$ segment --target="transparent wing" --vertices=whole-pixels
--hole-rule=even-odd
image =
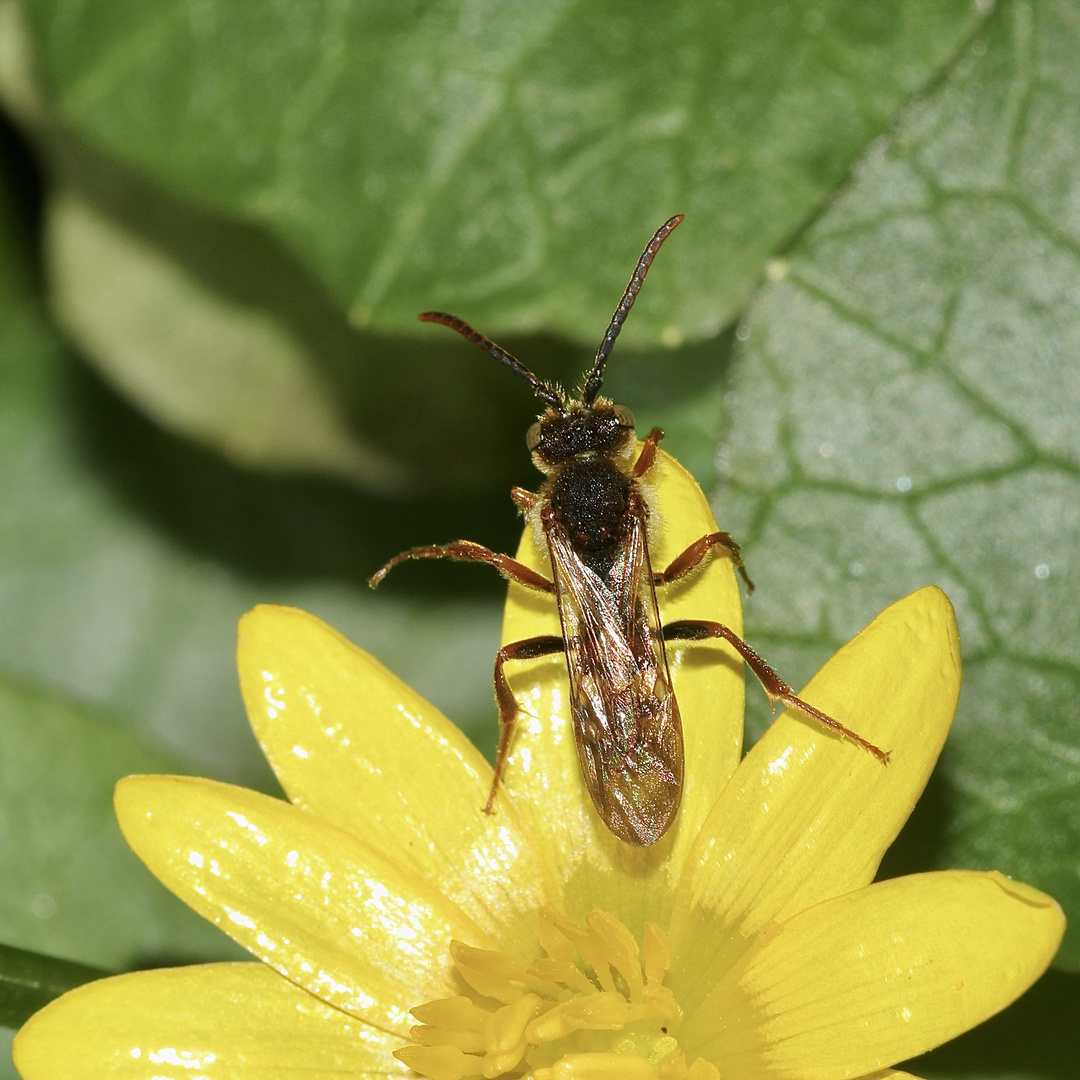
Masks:
[[[683,743],[680,719],[670,680],[662,637],[642,512],[636,512],[610,571],[603,577],[584,563],[557,522],[547,523],[546,531],[566,649],[576,744],[585,783],[597,811],[613,833],[626,842],[644,847],[656,841],[668,828],[679,806],[683,779]]]

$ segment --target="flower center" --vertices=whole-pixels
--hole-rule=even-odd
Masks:
[[[663,979],[671,961],[664,933],[655,923],[646,926],[642,949],[624,924],[605,911],[594,909],[583,922],[566,918],[549,905],[539,911],[539,943],[544,952],[527,967],[503,952],[479,949],[454,940],[449,946],[457,971],[473,993],[433,1001],[410,1010],[419,1023],[411,1029],[412,1044],[395,1052],[395,1057],[428,1080],[454,1080],[481,1075],[489,1080],[509,1075],[540,1080],[721,1080],[717,1068],[699,1057],[689,1068],[675,1035],[683,1013]]]

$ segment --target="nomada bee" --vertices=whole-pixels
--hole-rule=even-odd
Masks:
[[[655,590],[683,577],[709,556],[730,558],[752,591],[737,544],[725,531],[703,535],[659,572],[653,569],[647,540],[649,507],[640,482],[654,464],[662,430],[653,428],[634,462],[635,422],[629,410],[599,395],[605,363],[658,249],[684,217],[678,214],[658,229],[642,253],[576,399],[536,377],[521,362],[459,318],[442,312],[426,312],[418,318],[450,327],[526,381],[546,407],[525,438],[533,461],[546,478],[537,493],[514,487],[512,496],[544,543],[551,565],[550,579],[511,557],[466,540],[412,548],[391,559],[369,580],[373,588],[401,561],[423,558],[446,558],[490,564],[507,578],[527,588],[556,597],[562,636],[537,636],[506,644],[496,655],[494,675],[500,730],[492,787],[484,810],[491,814],[511,745],[518,708],[504,671],[505,663],[564,652],[569,675],[570,701],[577,752],[585,784],[597,812],[614,835],[629,844],[647,847],[662,838],[679,809],[684,777],[683,734],[664,642],[721,638],[734,647],[759,680],[770,700],[797,709],[886,762],[888,754],[799,697],[745,641],[720,622],[692,619],[661,623]]]

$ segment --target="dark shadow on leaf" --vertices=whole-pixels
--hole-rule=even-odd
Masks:
[[[406,472],[409,493],[477,494],[518,482],[525,461],[524,433],[538,409],[527,387],[450,330],[417,326],[415,336],[393,335],[352,327],[339,303],[300,258],[256,222],[239,221],[183,201],[60,132],[53,143],[58,172],[77,193],[117,227],[147,243],[220,298],[272,319],[301,344],[360,444],[395,461]],[[587,351],[549,338],[509,339],[499,342],[550,381],[573,381],[589,359]]]
[[[250,579],[285,582],[327,578],[360,586],[387,559],[408,546],[466,537],[505,551],[515,546],[522,527],[506,490],[482,496],[428,499],[402,503],[365,495],[337,479],[308,475],[274,475],[235,467],[209,449],[165,431],[132,407],[87,366],[72,358],[68,365],[66,404],[82,457],[127,508],[184,549],[221,564]],[[417,594],[450,596],[461,593],[499,595],[503,587],[497,575],[477,568],[447,563],[419,563],[399,569],[381,588]]]
[[[35,282],[40,288],[44,279],[38,240],[40,236],[43,204],[43,183],[36,152],[12,124],[6,114],[0,109],[0,162],[3,168],[5,193],[12,201],[15,213],[10,216],[11,223],[18,222],[19,236],[9,238],[20,245],[26,264],[33,267]]]
[[[928,1080],[949,1079],[993,1080],[996,1076],[1012,1080],[1021,1077],[1048,1080],[1074,1080],[1080,1060],[1080,1026],[1075,1022],[1080,1013],[1080,975],[1052,971],[1042,977],[1032,989],[1014,1005],[977,1028],[926,1055],[900,1066]],[[993,949],[993,942],[987,942],[987,948]]]
[[[953,820],[955,811],[955,798],[943,771],[940,767],[934,770],[921,797],[897,838],[884,856],[877,875],[878,880],[925,872],[940,868],[946,839],[948,823]]]

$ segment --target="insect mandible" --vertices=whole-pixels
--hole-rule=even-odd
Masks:
[[[661,571],[653,571],[648,542],[649,507],[640,481],[653,465],[663,432],[653,427],[635,461],[636,427],[630,411],[599,395],[605,363],[657,251],[684,216],[676,215],[657,230],[641,255],[576,399],[536,377],[521,362],[459,318],[440,312],[426,312],[418,318],[450,327],[526,381],[546,407],[525,437],[533,462],[546,478],[537,493],[514,487],[512,496],[545,546],[552,570],[549,578],[509,556],[468,540],[412,548],[391,559],[369,579],[373,588],[400,562],[421,558],[446,558],[490,564],[507,578],[527,588],[555,595],[562,636],[537,636],[503,645],[495,660],[494,677],[500,727],[492,787],[484,810],[491,814],[509,755],[518,709],[504,670],[505,663],[564,652],[569,675],[570,703],[577,753],[587,790],[601,819],[616,837],[632,845],[649,846],[661,838],[673,822],[680,804],[684,772],[683,731],[668,665],[665,641],[722,638],[734,647],[759,680],[770,700],[795,708],[886,762],[889,754],[800,698],[746,642],[721,622],[692,619],[661,623],[655,590],[688,574],[708,556],[730,558],[752,590],[737,543],[725,531],[704,534]]]

